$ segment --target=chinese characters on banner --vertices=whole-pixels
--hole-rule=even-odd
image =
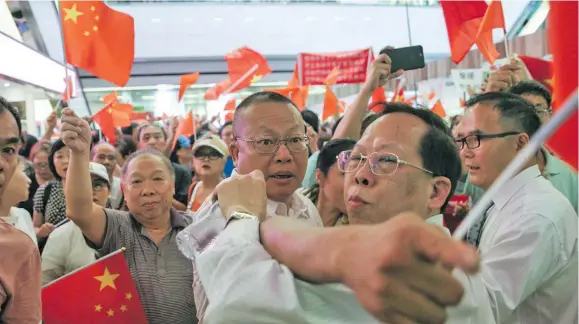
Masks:
[[[368,48],[362,50],[332,53],[300,53],[298,56],[299,81],[301,86],[308,85],[323,85],[326,78],[331,71],[337,66],[340,72],[338,77],[337,84],[352,84],[363,83],[366,79],[366,75],[372,55],[372,49]]]

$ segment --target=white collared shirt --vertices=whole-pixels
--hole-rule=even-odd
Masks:
[[[224,229],[226,224],[225,218],[222,214],[217,202],[214,203],[207,199],[205,202],[194,215],[193,223],[180,233],[177,238],[178,245],[181,251],[185,256],[193,261],[194,276],[193,288],[198,320],[201,324],[204,320],[204,315],[208,305],[208,299],[205,291],[199,280],[197,272],[196,259],[200,253],[215,241]],[[266,209],[266,217],[269,218],[276,216],[288,217],[304,221],[314,226],[323,227],[323,223],[315,205],[308,199],[299,193],[294,193],[291,198],[289,209],[286,204],[273,201],[268,199]],[[225,263],[220,265],[228,267]]]
[[[494,206],[489,210],[488,218],[484,225],[479,248],[482,262],[480,277],[462,276],[466,291],[485,292],[480,297],[471,301],[481,307],[491,308],[493,323],[510,324],[558,324],[577,323],[578,302],[577,293],[578,278],[577,267],[577,215],[568,200],[542,177],[536,165],[526,169],[510,180],[493,199]]]
[[[259,239],[259,224],[251,220],[239,220],[230,224],[210,247],[198,256],[196,260],[199,278],[202,283],[210,303],[205,313],[205,322],[213,324],[237,323],[268,324],[276,323],[349,324],[379,323],[359,303],[354,292],[343,284],[314,284],[295,278],[290,269],[273,259],[263,247]],[[468,305],[451,311],[452,316],[447,323],[466,324],[488,324],[485,322],[477,322],[472,319],[480,311],[477,305]],[[442,226],[442,215],[435,215],[425,221],[431,224]]]

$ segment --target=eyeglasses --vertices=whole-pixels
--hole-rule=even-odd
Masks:
[[[45,169],[49,167],[48,163],[36,163],[38,164],[33,164],[33,167],[36,169]]]
[[[542,104],[538,104],[534,106],[535,112],[539,115],[548,115],[552,113],[552,108]]]
[[[220,155],[195,155],[194,157],[199,160],[216,160],[222,158],[222,156]]]
[[[378,175],[393,175],[398,169],[400,164],[406,165],[422,171],[434,176],[434,173],[428,170],[408,162],[400,159],[395,153],[384,153],[374,152],[367,156],[361,155],[350,150],[341,152],[338,156],[337,159],[338,168],[343,172],[349,173],[357,171],[362,166],[365,164],[366,160],[370,162],[370,168],[373,174]]]
[[[237,137],[236,140],[246,141],[244,142],[252,143],[255,151],[259,153],[267,154],[271,154],[277,151],[282,143],[287,147],[289,151],[294,152],[301,152],[307,150],[308,146],[309,137],[306,135],[302,136],[297,136],[287,137],[283,139],[267,138],[245,139]]]
[[[455,139],[455,143],[458,149],[458,150],[462,150],[465,145],[470,149],[474,149],[480,147],[480,139],[486,139],[501,138],[509,136],[516,135],[520,134],[520,132],[516,132],[506,132],[494,134],[477,134],[469,135],[465,137]]]
[[[98,192],[99,192],[105,189],[108,186],[104,183],[99,181],[92,183],[92,187],[93,191]]]

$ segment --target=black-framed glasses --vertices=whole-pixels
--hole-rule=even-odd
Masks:
[[[367,156],[348,150],[340,153],[337,158],[338,167],[342,172],[349,173],[357,171],[360,167],[364,165],[367,160],[370,164],[370,170],[376,175],[391,175],[395,173],[401,164],[415,168],[434,176],[433,172],[419,166],[413,164],[401,159],[395,153],[388,153],[374,152]]]
[[[199,160],[217,160],[223,157],[222,155],[212,154],[210,155],[195,155],[194,157]]]
[[[259,153],[267,154],[271,154],[277,151],[282,143],[287,147],[289,151],[294,152],[302,152],[307,150],[309,141],[309,136],[304,135],[302,136],[290,136],[283,139],[269,138],[264,138],[246,139],[238,137],[237,136],[236,140],[244,141],[248,143],[252,143],[255,151]]]
[[[455,138],[455,143],[458,149],[458,150],[462,150],[465,145],[470,149],[474,149],[480,147],[480,140],[483,139],[504,138],[504,137],[521,134],[519,132],[510,131],[512,132],[506,132],[494,134],[475,134],[469,135],[465,137],[459,138]]]

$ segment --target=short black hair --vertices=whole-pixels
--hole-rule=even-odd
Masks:
[[[319,125],[320,121],[318,116],[315,112],[306,109],[301,111],[301,115],[305,122],[306,123],[312,127],[317,134],[319,131]]]
[[[327,176],[330,168],[336,163],[338,154],[343,151],[350,150],[355,146],[356,142],[354,139],[340,138],[338,139],[333,139],[327,142],[320,150],[316,165],[316,169],[319,169],[323,174]]]
[[[7,110],[14,118],[16,122],[18,130],[18,133],[21,134],[22,130],[22,128],[21,119],[18,111],[16,107],[6,100],[4,97],[0,96],[0,114],[4,113]]]
[[[55,168],[54,159],[55,154],[63,148],[66,147],[64,143],[61,139],[58,139],[52,144],[48,158],[48,162],[49,168],[51,172],[54,176],[56,180],[60,180],[62,179]]]
[[[522,81],[515,85],[511,87],[508,91],[516,95],[530,94],[540,96],[544,98],[547,103],[548,107],[551,107],[552,97],[550,92],[545,86],[538,82],[534,80],[530,80],[528,81]]]
[[[117,140],[116,147],[121,156],[125,159],[130,155],[138,150],[137,145],[133,139],[132,140],[132,136],[126,135],[125,135],[122,140],[118,141]]]
[[[364,133],[368,126],[380,117],[381,115],[373,113],[374,112],[368,112],[363,118],[360,131],[360,137]],[[344,117],[342,116],[337,119],[332,128],[332,135],[333,137],[335,133],[338,126]]]
[[[530,138],[537,132],[541,125],[540,120],[532,104],[528,101],[515,94],[508,92],[486,92],[472,97],[466,102],[466,106],[470,108],[479,103],[486,103],[493,104],[493,109],[497,110],[500,114],[502,119],[506,119],[513,124],[516,130],[527,134]]]
[[[448,178],[451,183],[451,190],[440,210],[444,211],[456,188],[459,179],[461,175],[462,165],[459,153],[449,128],[444,120],[439,116],[426,107],[420,106],[416,108],[404,103],[387,103],[381,115],[386,115],[392,113],[404,113],[412,115],[420,119],[430,127],[420,140],[419,145],[419,153],[422,160],[423,167],[432,172],[437,176],[442,176]]]
[[[236,125],[249,106],[255,104],[272,102],[270,103],[278,103],[287,104],[292,106],[299,112],[298,108],[293,101],[285,96],[276,92],[266,91],[263,91],[252,94],[243,100],[236,108],[234,114],[232,125],[235,133]]]

